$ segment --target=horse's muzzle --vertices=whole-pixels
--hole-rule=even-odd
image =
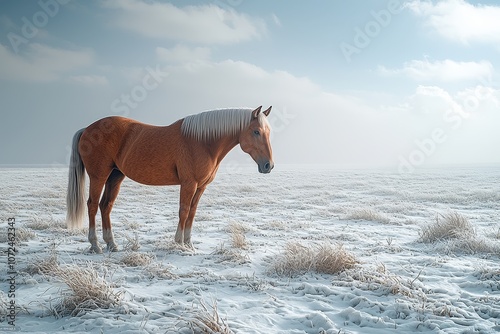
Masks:
[[[258,168],[260,173],[270,173],[271,171],[274,167],[274,162],[270,161],[264,161],[266,162],[258,163]]]

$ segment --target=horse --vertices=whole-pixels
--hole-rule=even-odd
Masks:
[[[85,171],[90,180],[87,204],[89,223],[88,239],[91,245],[90,252],[103,253],[96,236],[95,217],[100,208],[102,219],[102,235],[109,251],[118,251],[111,225],[110,214],[122,182],[127,177],[141,184],[161,186],[172,185],[180,185],[179,220],[174,240],[177,243],[194,250],[191,240],[191,230],[199,201],[206,188],[214,179],[223,158],[237,145],[256,162],[260,173],[270,173],[274,166],[270,141],[271,126],[267,118],[271,111],[271,107],[263,111],[261,106],[255,109],[220,109],[203,112],[185,117],[167,126],[156,126],[142,123],[132,119],[119,116],[112,116],[101,119],[75,133],[72,143],[67,194],[67,213],[66,224],[69,229],[82,228],[85,211]]]

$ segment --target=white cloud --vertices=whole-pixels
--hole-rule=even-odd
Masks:
[[[482,79],[490,79],[494,71],[492,64],[488,61],[472,62],[459,62],[447,59],[440,61],[418,60],[414,60],[404,63],[403,67],[399,69],[390,69],[380,66],[378,70],[382,75],[402,75],[418,81],[428,81],[451,82],[470,80],[478,81]]]
[[[214,5],[186,6],[181,8],[169,3],[151,2],[145,2],[137,0],[109,0],[104,3],[105,7],[116,9],[117,15],[113,22],[118,26],[127,30],[133,31],[150,38],[157,38],[207,44],[222,44],[235,43],[261,37],[267,29],[263,20],[238,13],[234,10],[221,8]]]
[[[409,98],[410,102],[407,106],[411,106],[411,109],[426,113],[431,113],[435,112],[440,113],[448,111],[452,111],[467,118],[471,113],[484,111],[495,112],[500,115],[498,111],[500,104],[500,90],[489,87],[479,85],[474,87],[464,89],[454,93],[451,93],[441,87],[433,86],[418,86],[414,94]]]
[[[94,57],[92,52],[88,50],[82,50],[78,51],[59,49],[36,43],[32,43],[27,46],[26,52],[22,54],[14,54],[6,47],[0,44],[0,78],[7,79],[16,81],[43,82],[53,81],[61,78],[62,74],[77,68],[91,64]]]
[[[393,122],[400,122],[402,115],[381,114],[360,97],[326,91],[306,77],[298,77],[286,71],[269,71],[250,63],[228,59],[223,61],[207,61],[189,64],[170,64],[167,68],[169,75],[151,97],[134,111],[148,118],[144,120],[152,123],[171,122],[188,114],[214,108],[229,107],[241,107],[274,106],[270,118],[273,129],[273,147],[276,163],[317,163],[386,165],[398,160],[398,144],[401,140],[400,135],[406,133],[404,129],[393,129]],[[248,158],[236,149],[233,155],[240,155],[240,159]]]
[[[400,158],[400,168],[407,169],[401,165],[407,165],[408,161],[416,161],[414,167],[418,167],[422,164],[463,164],[486,163],[499,163],[498,156],[492,154],[500,141],[500,133],[496,130],[496,126],[500,121],[500,115],[498,111],[500,91],[490,87],[480,86],[469,88],[456,92],[451,92],[437,86],[418,86],[415,93],[405,99],[406,103],[398,105],[398,113],[406,116],[394,121],[395,128],[404,126],[402,120],[410,125],[400,138],[400,142],[404,143]]]
[[[405,105],[408,110],[422,114],[436,115],[440,117],[452,114],[457,115],[464,119],[471,117],[478,117],[478,115],[486,113],[494,113],[500,116],[498,110],[500,106],[500,90],[490,87],[479,85],[461,90],[453,93],[437,86],[424,86],[422,85],[417,87],[415,93],[409,97]]]
[[[182,45],[177,45],[174,47],[169,49],[160,47],[156,47],[156,54],[158,59],[163,62],[170,63],[189,63],[203,61],[209,59],[211,53],[209,48],[205,47],[198,47],[190,48],[186,46]]]
[[[440,87],[434,86],[418,86],[415,93],[409,98],[411,109],[419,112],[436,114],[440,115],[447,112],[451,112],[456,113],[465,117],[468,115],[464,110],[463,106],[454,99],[449,92]]]
[[[456,94],[456,99],[463,107],[465,111],[472,114],[479,112],[493,112],[500,115],[498,111],[500,107],[500,90],[489,87],[482,85],[478,85],[475,87],[466,89],[461,91]]]
[[[422,17],[426,26],[434,30],[439,34],[448,39],[461,42],[467,44],[473,42],[500,42],[500,7],[489,5],[474,5],[462,0],[448,0],[435,2],[416,0],[405,5],[416,15]]]

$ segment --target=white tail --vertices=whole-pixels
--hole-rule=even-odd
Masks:
[[[86,206],[85,199],[85,168],[78,150],[78,145],[82,134],[85,129],[81,129],[75,133],[72,143],[72,149],[69,170],[69,176],[67,194],[67,211],[66,224],[69,229],[82,229]]]

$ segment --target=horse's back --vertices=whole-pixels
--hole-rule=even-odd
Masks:
[[[171,184],[179,184],[176,169],[179,153],[181,137],[180,132],[180,122],[178,121],[169,126],[155,126],[139,122],[135,120],[119,116],[109,116],[93,123],[87,128],[82,136],[80,143],[82,158],[86,166],[93,165],[99,173],[103,170],[116,168],[130,178],[140,183],[160,185]],[[94,149],[88,150],[89,147]]]
[[[83,159],[92,157],[93,156],[112,155],[111,153],[117,151],[124,137],[131,127],[138,122],[128,118],[119,116],[109,116],[96,121],[88,126],[83,133],[80,139],[80,153]]]

